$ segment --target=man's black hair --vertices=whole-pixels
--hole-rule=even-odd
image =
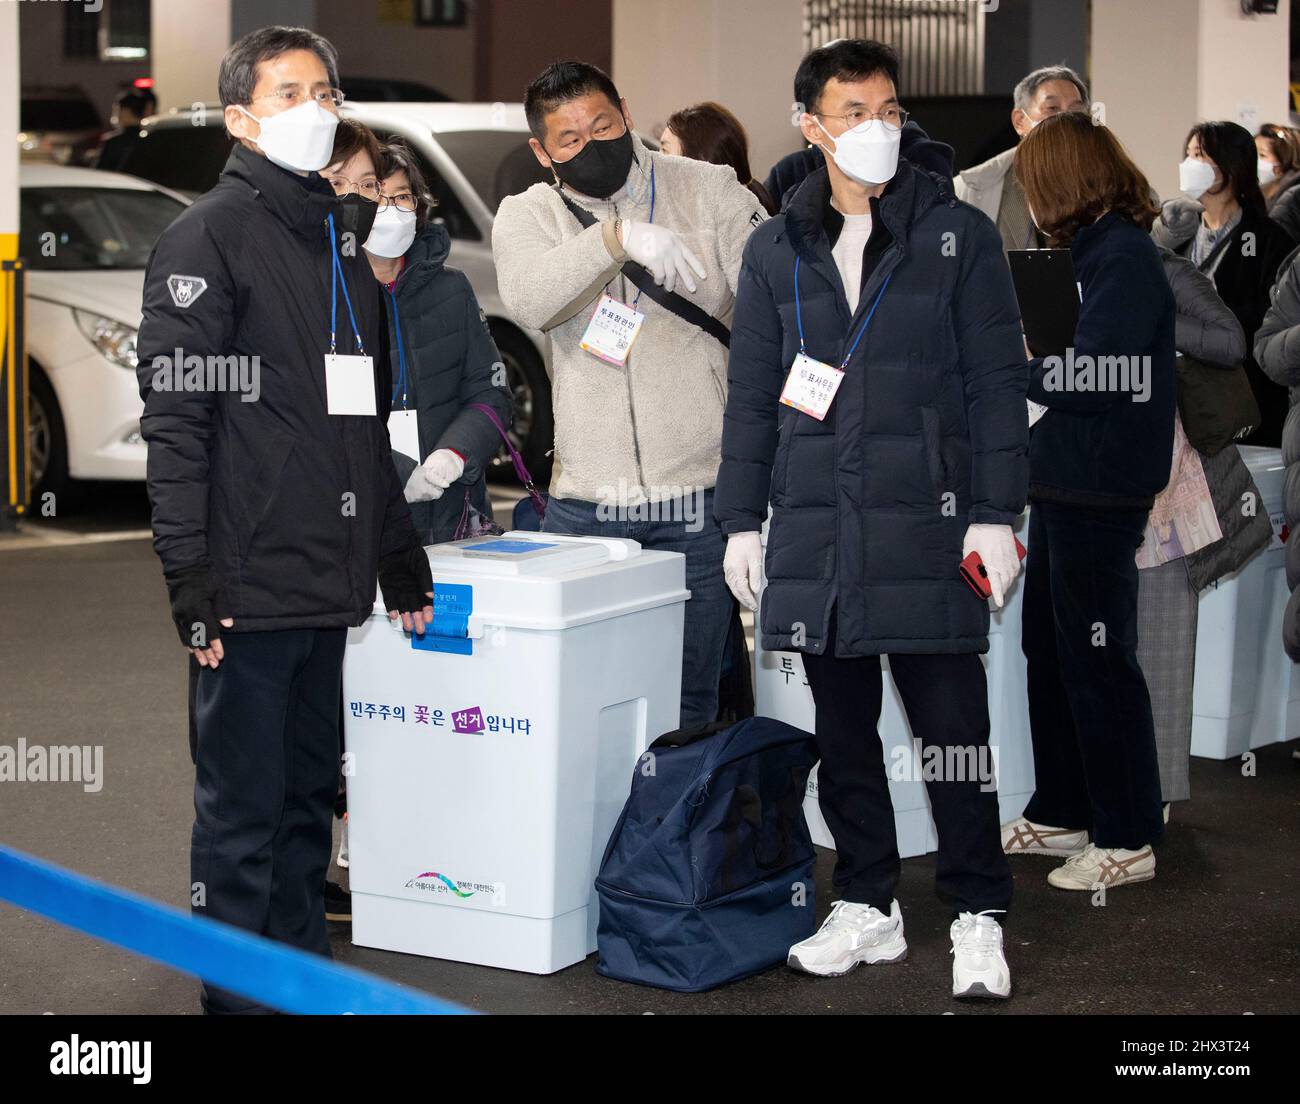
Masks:
[[[337,51],[327,39],[305,27],[269,26],[250,32],[233,44],[223,57],[218,74],[218,91],[222,106],[250,104],[256,86],[258,64],[297,50],[306,50],[317,54],[326,69],[331,87],[338,87]]]
[[[878,74],[886,75],[897,88],[899,77],[899,56],[891,46],[874,40],[856,39],[845,39],[814,49],[803,58],[794,78],[794,99],[806,112],[815,112],[826,85],[832,78],[844,81],[862,81]]]
[[[118,108],[124,108],[132,112],[139,118],[143,118],[147,115],[156,112],[156,98],[142,90],[132,88],[121,92],[114,98],[114,106]]]
[[[534,137],[543,142],[546,132],[545,117],[565,103],[592,93],[604,93],[617,110],[621,101],[617,88],[607,74],[596,66],[578,61],[570,60],[553,63],[529,84],[524,97],[524,105],[528,126]]]

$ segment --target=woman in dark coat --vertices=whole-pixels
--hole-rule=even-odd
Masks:
[[[451,240],[443,224],[433,221],[434,202],[412,152],[400,144],[378,147],[368,129],[345,118],[338,126],[334,161],[322,173],[340,191],[373,190],[379,208],[363,247],[380,286],[387,316],[393,393],[389,426],[394,458],[416,526],[425,545],[451,540],[463,518],[492,520],[484,473],[502,443],[499,431],[481,407],[492,409],[502,426],[510,425],[512,402],[502,362],[469,281],[462,272],[445,266]]]
[[[1161,795],[1150,696],[1137,656],[1138,549],[1154,497],[1168,483],[1174,436],[1175,302],[1149,232],[1156,213],[1147,182],[1109,130],[1084,115],[1067,113],[1045,119],[1021,141],[1013,166],[1036,223],[1055,247],[1069,246],[1082,296],[1070,357],[1050,356],[1031,359],[1029,399],[1048,407],[1030,435],[1029,542],[1022,624],[1037,789],[1021,817],[1004,827],[1004,849],[1071,856],[1047,880],[1057,888],[1087,891],[1099,884],[1111,888],[1155,877],[1153,845],[1162,835]]]
[[[1268,215],[1258,179],[1258,157],[1254,139],[1244,128],[1232,122],[1205,122],[1193,127],[1185,143],[1186,158],[1180,170],[1185,198],[1167,201],[1152,232],[1157,243],[1188,259],[1213,279],[1218,293],[1243,326],[1248,346],[1245,368],[1263,417],[1260,424],[1242,443],[1278,447],[1287,407],[1286,390],[1275,385],[1260,369],[1249,349],[1269,304],[1269,295],[1282,261],[1296,244],[1288,233]]]

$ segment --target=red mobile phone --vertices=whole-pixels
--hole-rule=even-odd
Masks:
[[[988,578],[987,571],[978,552],[973,551],[962,560],[959,569],[961,576],[981,598],[986,600],[992,596],[992,589]],[[1014,537],[1018,558],[1022,561],[1026,555],[1026,549],[1018,539]]]

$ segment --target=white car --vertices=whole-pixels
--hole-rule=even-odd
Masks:
[[[491,226],[501,199],[551,177],[539,164],[527,144],[530,137],[522,104],[396,102],[346,103],[342,113],[367,125],[383,142],[401,138],[413,151],[439,204],[433,216],[444,223],[452,240],[448,264],[465,272],[487,320],[505,366],[515,400],[512,436],[536,480],[546,483],[553,431],[546,337],[513,321],[499,297],[491,247]],[[139,137],[120,167],[135,175],[194,197],[215,185],[233,140],[225,133],[220,106],[209,104],[146,119],[139,129]]]
[[[36,500],[43,492],[63,493],[71,480],[143,480],[147,450],[138,430],[142,407],[135,370],[145,265],[157,237],[183,211],[187,201],[178,194],[131,176],[49,164],[23,164],[20,168],[20,254],[27,267],[27,340],[30,375],[30,431],[32,481]]]

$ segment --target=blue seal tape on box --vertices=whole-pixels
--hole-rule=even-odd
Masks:
[[[411,645],[413,649],[455,654],[473,655],[473,641],[468,638],[468,621],[473,609],[473,589],[471,585],[435,583],[433,589],[433,622],[423,635],[411,634]]]

